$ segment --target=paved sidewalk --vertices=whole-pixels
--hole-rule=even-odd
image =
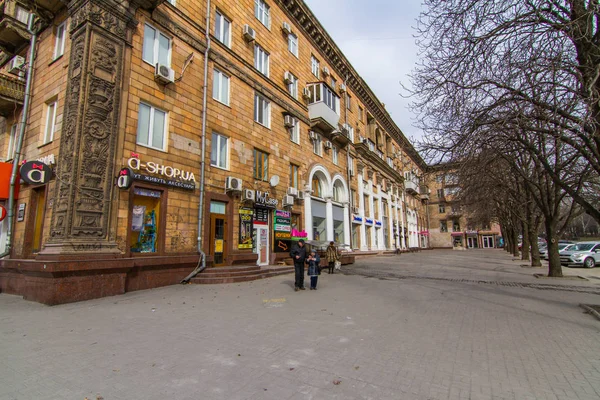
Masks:
[[[564,290],[539,290],[529,287],[507,286],[474,283],[482,276],[503,281],[541,282],[500,251],[460,253],[430,251],[409,255],[363,259],[355,266],[372,271],[408,271],[415,276],[407,279],[371,278],[358,275],[321,274],[318,291],[293,292],[293,275],[232,285],[180,285],[67,305],[49,307],[0,294],[0,399],[93,399],[102,396],[104,400],[269,399],[279,400],[364,399],[452,400],[459,399],[598,399],[600,395],[600,322],[580,310],[578,303],[600,303],[600,295]],[[584,280],[579,286],[592,290],[598,286]],[[465,278],[465,282],[451,280],[457,277]]]

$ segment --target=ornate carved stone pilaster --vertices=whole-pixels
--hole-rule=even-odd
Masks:
[[[108,239],[108,229],[114,178],[114,166],[121,99],[124,56],[131,33],[131,27],[135,26],[132,10],[125,7],[131,3],[109,0],[82,0],[69,3],[71,48],[60,147],[57,169],[57,188],[49,240],[41,254],[75,254],[84,252],[119,253],[116,244]]]

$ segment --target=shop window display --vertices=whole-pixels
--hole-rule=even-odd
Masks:
[[[131,223],[130,248],[132,253],[153,253],[157,252],[157,242],[160,208],[160,202],[161,192],[158,191],[136,188],[134,192],[135,194],[133,200]]]

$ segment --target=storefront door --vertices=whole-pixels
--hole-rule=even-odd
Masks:
[[[265,265],[269,265],[269,231],[268,226],[256,225],[254,226],[255,234],[256,246],[255,250],[258,255],[257,265],[261,266]]]
[[[493,238],[492,236],[483,236],[483,248],[492,248],[494,247]]]
[[[468,237],[467,240],[468,244],[468,248],[476,248],[477,246],[477,238],[473,237]]]
[[[213,258],[213,266],[222,266],[225,264],[226,256],[226,247],[225,243],[226,231],[226,222],[225,215],[217,214],[211,214],[210,237],[210,241]]]

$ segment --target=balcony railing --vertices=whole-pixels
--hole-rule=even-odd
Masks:
[[[419,190],[420,194],[421,200],[429,200],[430,198],[430,192],[429,188],[425,185],[421,185]]]
[[[411,180],[405,180],[404,183],[405,188],[406,192],[410,194],[417,195],[419,194],[419,188],[416,182],[415,182]]]
[[[22,105],[24,100],[25,86],[25,82],[17,78],[0,74],[0,114],[6,115],[14,111],[15,105]]]

